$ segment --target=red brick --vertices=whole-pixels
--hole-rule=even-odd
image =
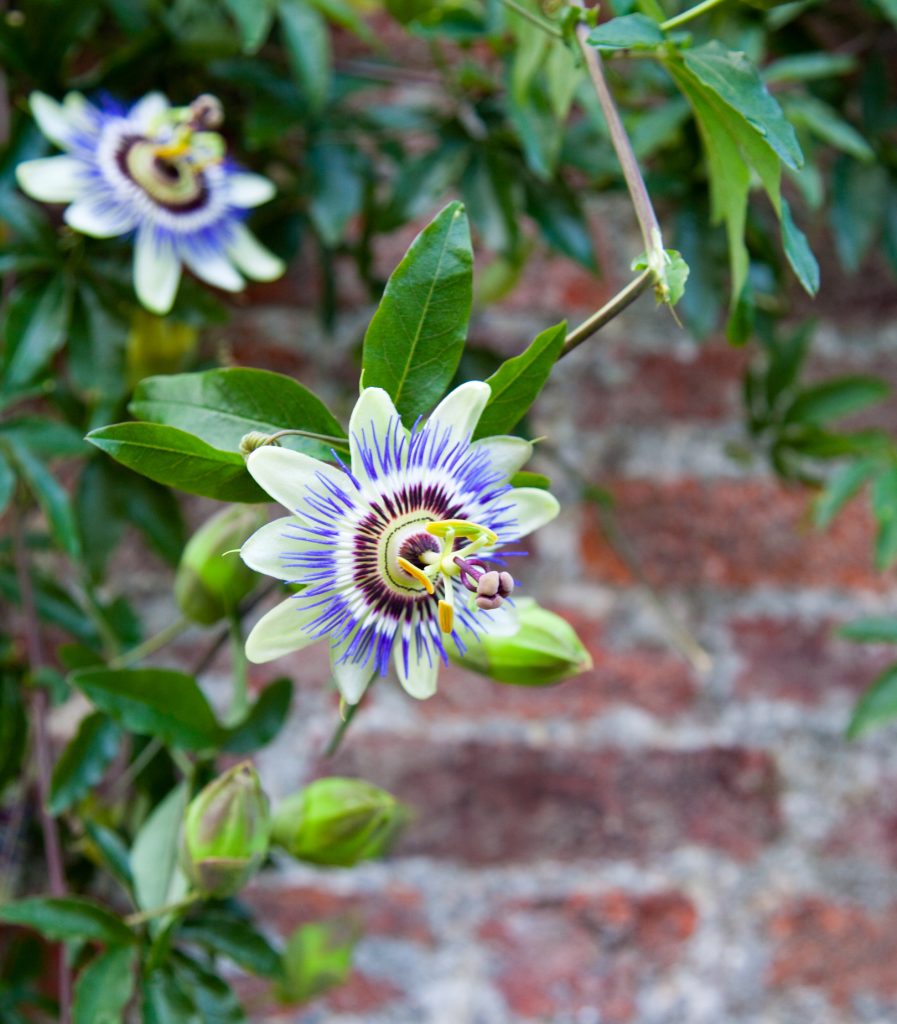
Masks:
[[[402,990],[382,979],[372,978],[354,970],[347,981],[306,1005],[310,1019],[317,1019],[322,1007],[326,1007],[334,1013],[354,1013],[358,1014],[375,1013],[404,996]],[[275,999],[270,981],[252,976],[240,976],[231,983],[250,1020],[269,1024],[274,1021],[297,1022],[296,1006],[281,1004]]]
[[[499,715],[504,718],[543,719],[550,717],[562,717],[579,721],[597,716],[620,704],[635,706],[662,717],[672,717],[691,707],[697,692],[697,679],[681,658],[667,651],[644,647],[619,650],[605,646],[602,624],[564,611],[563,615],[575,628],[592,657],[593,668],[553,687],[528,687],[496,683],[488,678],[459,670],[453,666],[440,674],[440,687],[437,696],[421,705],[422,712],[430,717]]]
[[[819,898],[805,898],[791,903],[773,917],[770,923],[770,933],[777,947],[771,970],[771,983],[777,987],[805,986],[821,990],[837,1005],[846,1006],[855,996],[866,994],[897,1000],[897,972],[893,969],[897,955],[897,906],[891,905],[881,913],[873,914],[857,907],[828,903]]]
[[[685,587],[706,586],[737,590],[766,584],[788,588],[815,587],[881,590],[885,582],[872,566],[872,525],[866,508],[858,502],[850,506],[825,533],[814,530],[808,520],[809,493],[765,481],[729,480],[703,481],[690,479],[681,481],[617,480],[608,485],[616,503],[616,521],[650,582],[659,587]],[[633,585],[632,575],[604,538],[596,513],[588,513],[582,541],[583,555],[592,574],[606,583]]]
[[[729,420],[741,415],[741,379],[747,359],[747,350],[720,345],[694,347],[688,359],[668,354],[647,354],[634,357],[622,351],[615,361],[620,363],[625,374],[624,381],[585,378],[582,385],[588,388],[589,402],[579,404],[576,411],[579,424],[585,428],[609,425],[663,425],[673,421],[708,421]]]
[[[408,887],[392,884],[376,892],[336,893],[306,885],[266,885],[256,884],[245,890],[241,898],[250,905],[265,924],[285,936],[303,924],[336,918],[347,918],[358,922],[362,934],[384,935],[422,943],[432,942],[432,936],[426,920],[421,898],[417,891]]]
[[[513,903],[499,909],[499,914],[481,930],[481,937],[494,954],[496,981],[512,1012],[528,1019],[553,1019],[555,1014],[573,1014],[584,1009],[597,1010],[605,1024],[623,1024],[635,1018],[637,991],[656,973],[676,963],[695,928],[697,917],[693,904],[679,892],[665,892],[643,896],[615,891],[598,896],[576,895],[563,900],[546,899],[531,903]]]
[[[809,705],[817,704],[833,691],[848,691],[858,694],[865,690],[880,671],[894,659],[890,652],[841,640],[834,635],[836,624],[832,622],[809,624],[796,620],[759,617],[736,621],[732,627],[736,650],[744,663],[738,679],[738,693],[744,696],[759,695],[789,700]]]
[[[738,858],[749,859],[776,836],[779,826],[778,783],[774,764],[767,754],[742,748],[712,748],[682,751],[646,751],[543,749],[520,743],[439,742],[382,734],[357,737],[332,760],[322,764],[322,773],[357,775],[379,784],[412,806],[417,812],[397,852],[481,864],[530,861],[542,858],[585,859],[642,858],[689,843],[712,847]]]
[[[823,849],[827,856],[870,862],[897,870],[897,803],[892,796],[895,791],[892,779],[881,779],[874,795],[852,806],[845,816],[831,831],[825,842]]]

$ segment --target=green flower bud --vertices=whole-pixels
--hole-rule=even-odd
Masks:
[[[272,829],[272,841],[285,849],[295,858],[314,863],[348,867],[361,861],[385,855],[407,819],[407,811],[389,793],[361,780],[352,778],[331,777],[316,781],[283,801],[275,812]]]
[[[485,634],[478,643],[472,644],[463,655],[450,654],[456,663],[500,682],[526,686],[540,686],[553,684],[592,668],[591,657],[571,625],[562,617],[539,606],[534,599],[522,598],[515,601],[520,627],[513,636],[492,636]]]
[[[232,895],[241,888],[262,863],[268,851],[271,826],[268,801],[255,770],[248,760],[232,768],[207,785],[191,802],[185,813],[181,855],[184,871],[196,890],[205,896],[222,898]]]
[[[257,507],[242,505],[227,508],[215,514],[203,524],[186,545],[177,570],[174,587],[175,597],[183,614],[192,621],[205,625],[210,625],[226,617],[256,585],[258,577],[240,558],[237,550],[247,537],[267,521],[263,510]]]

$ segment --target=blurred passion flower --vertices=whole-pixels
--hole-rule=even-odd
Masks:
[[[215,130],[223,120],[220,103],[212,96],[201,96],[188,107],[173,108],[162,94],[150,93],[128,109],[110,103],[94,106],[78,93],[69,93],[61,103],[38,91],[30,95],[31,110],[44,135],[67,153],[20,163],[16,169],[18,184],[29,195],[44,202],[69,203],[63,217],[72,229],[92,237],[109,238],[135,232],[134,280],[137,297],[147,309],[164,316],[172,307],[183,265],[212,286],[238,292],[245,284],[244,276],[256,280],[272,280],[283,273],[283,263],[259,243],[242,222],[246,210],[272,199],[275,189],[269,179],[239,169],[225,159],[225,142]]]
[[[304,588],[265,614],[249,635],[245,650],[250,661],[265,662],[329,637],[332,671],[346,703],[357,704],[375,673],[386,674],[392,656],[401,684],[413,696],[424,699],[435,693],[439,660],[446,662],[449,640],[460,653],[483,633],[513,632],[517,625],[504,603],[515,583],[497,552],[556,517],[559,502],[544,489],[510,487],[508,479],[531,456],[532,444],[514,436],[470,440],[491,392],[486,383],[468,382],[447,395],[423,425],[406,430],[388,394],[378,387],[363,390],[349,422],[350,465],[330,466],[301,453],[268,445],[249,452],[246,465],[258,484],[294,514],[265,525],[244,544],[241,553],[248,566]]]

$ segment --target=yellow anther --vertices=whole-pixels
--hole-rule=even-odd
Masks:
[[[421,584],[430,595],[434,594],[434,587],[431,581],[422,570],[403,557],[398,557],[397,561],[399,566],[402,570]]]
[[[472,538],[482,538],[490,544],[498,542],[498,536],[491,529],[467,520],[451,519],[426,524],[426,531],[438,537],[445,537],[450,531],[459,537]]]
[[[188,139],[156,147],[156,156],[165,159],[175,158],[188,152],[190,148],[190,142],[188,137]]]
[[[446,634],[450,634],[453,629],[454,610],[451,604],[444,600],[439,600],[438,613],[440,629]]]

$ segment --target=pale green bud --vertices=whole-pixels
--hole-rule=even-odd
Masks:
[[[316,781],[283,801],[275,812],[272,829],[272,841],[285,849],[295,858],[315,863],[347,867],[386,854],[407,819],[406,809],[387,792],[359,779],[332,777]]]
[[[514,601],[519,621],[519,630],[513,636],[491,636],[486,632],[479,642],[472,644],[462,656],[450,652],[453,660],[458,664],[500,682],[526,686],[540,686],[553,684],[592,668],[592,661],[589,653],[570,624],[560,616],[539,606],[535,599],[524,598]]]
[[[215,514],[201,526],[186,545],[177,570],[174,587],[175,598],[182,613],[192,621],[205,625],[214,624],[233,612],[239,603],[256,585],[258,577],[240,558],[237,550],[248,537],[267,521],[262,508],[245,505],[229,507]]]
[[[195,889],[206,896],[222,898],[236,893],[260,866],[268,852],[271,826],[268,800],[262,788],[255,769],[248,760],[232,768],[207,785],[191,802],[185,813],[181,857],[185,872]]]

